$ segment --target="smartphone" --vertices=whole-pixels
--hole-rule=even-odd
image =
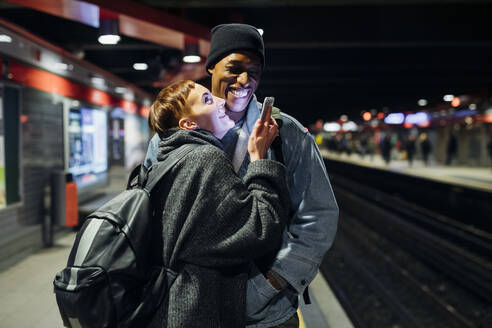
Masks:
[[[271,116],[274,101],[274,97],[265,97],[263,104],[261,115],[261,119],[260,117],[261,122],[265,122],[268,121]]]

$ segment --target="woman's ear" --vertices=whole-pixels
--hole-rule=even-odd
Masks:
[[[188,118],[181,118],[179,121],[179,127],[180,129],[189,130],[196,130],[198,127],[198,125],[194,122]]]
[[[208,73],[212,75],[214,72],[215,65],[207,69]]]

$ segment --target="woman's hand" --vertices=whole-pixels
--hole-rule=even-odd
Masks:
[[[250,155],[250,161],[253,162],[259,159],[265,158],[268,149],[272,143],[274,139],[278,136],[279,132],[278,126],[275,120],[270,116],[269,121],[262,122],[259,120],[257,121],[251,134],[248,143],[248,151]]]

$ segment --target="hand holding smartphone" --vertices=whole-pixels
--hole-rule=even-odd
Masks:
[[[251,133],[248,143],[248,150],[251,162],[260,159],[266,158],[267,152],[273,141],[278,135],[278,126],[276,122],[272,117],[272,113],[274,98],[272,97],[266,97],[264,100],[260,119],[256,122],[253,130]]]
[[[263,123],[269,121],[269,120],[271,116],[274,100],[274,97],[265,97],[263,104],[260,121]]]

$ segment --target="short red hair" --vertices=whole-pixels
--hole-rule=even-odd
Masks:
[[[195,88],[195,82],[188,80],[182,80],[184,81],[177,82],[170,85],[160,91],[152,105],[150,110],[148,122],[150,128],[159,134],[170,128],[175,128],[179,126],[179,120],[189,112],[186,102],[191,90]]]

